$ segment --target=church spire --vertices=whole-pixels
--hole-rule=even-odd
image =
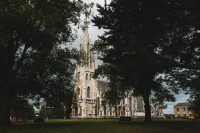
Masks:
[[[89,39],[88,26],[88,22],[87,18],[88,20],[87,14],[85,17],[83,29],[83,34],[81,38],[81,48],[80,49],[85,51],[87,54],[89,51]]]

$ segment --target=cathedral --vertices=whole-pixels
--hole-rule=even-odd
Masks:
[[[79,65],[77,65],[75,71],[74,75],[75,83],[75,89],[74,87],[77,97],[77,98],[76,102],[72,108],[72,118],[106,118],[120,116],[142,117],[144,117],[144,105],[142,97],[133,97],[131,94],[123,99],[118,103],[117,108],[112,107],[107,104],[103,104],[103,96],[109,88],[108,82],[94,79],[92,76],[94,74],[95,68],[95,61],[93,52],[91,51],[91,47],[89,41],[89,37],[88,28],[83,29],[83,34],[81,38],[80,49],[82,51],[87,55],[87,62],[83,64]],[[151,111],[152,109],[152,116],[158,117],[157,116],[162,116],[162,111],[152,106]]]

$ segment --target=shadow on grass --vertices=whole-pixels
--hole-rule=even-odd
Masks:
[[[14,133],[12,132],[19,133],[68,133],[120,133],[133,132],[138,133],[136,132],[143,133],[156,133],[160,132],[165,133],[200,133],[200,121],[196,121],[176,120],[155,120],[150,123],[147,123],[142,120],[134,120],[131,122],[119,122],[118,120],[114,120],[92,119],[87,120],[85,119],[74,119],[72,120],[50,120],[43,124],[41,123],[26,122],[18,123],[17,124],[10,127],[6,127],[0,128],[0,133]]]

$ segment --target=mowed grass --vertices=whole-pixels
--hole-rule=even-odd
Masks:
[[[180,121],[164,120],[156,120],[150,123],[146,123],[141,120],[134,120],[131,122],[120,122],[116,120],[105,120],[99,119],[95,120],[87,120],[83,119],[81,120],[50,120],[44,124],[35,124],[32,122],[21,123],[8,127],[0,127],[0,133],[200,133],[200,121],[188,121],[184,120]]]

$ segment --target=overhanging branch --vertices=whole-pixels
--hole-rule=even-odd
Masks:
[[[24,60],[26,57],[25,55],[29,47],[29,45],[25,45],[25,46],[21,55],[21,57],[16,65],[15,69],[14,67],[13,69],[13,73],[16,75],[22,65]]]
[[[170,63],[168,64],[172,67],[176,67],[188,69],[193,69],[200,70],[200,64],[187,64],[181,63],[177,61],[174,61],[174,60],[161,55],[158,56],[162,59],[160,60],[164,60],[168,63]]]

